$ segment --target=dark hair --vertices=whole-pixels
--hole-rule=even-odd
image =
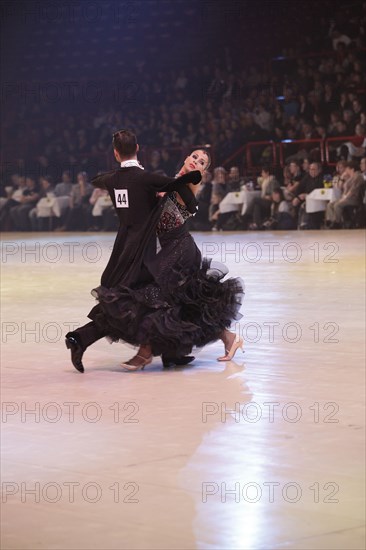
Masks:
[[[278,193],[280,197],[280,202],[284,201],[285,199],[283,190],[279,187],[274,189],[272,194],[274,193]]]
[[[211,156],[207,149],[203,148],[195,148],[191,153],[191,154],[195,151],[200,151],[204,153],[207,157],[208,160],[207,165],[205,169],[206,171],[210,167],[212,159],[211,160]]]
[[[128,157],[132,156],[136,154],[137,148],[137,142],[136,135],[131,132],[131,131],[123,129],[124,130],[120,130],[113,134],[112,142],[114,149],[118,152],[121,157]]]
[[[47,181],[48,183],[53,184],[53,179],[51,175],[45,174],[47,175],[42,176],[42,179]]]
[[[356,171],[359,170],[359,165],[357,161],[351,160],[346,163],[346,167],[350,168]]]

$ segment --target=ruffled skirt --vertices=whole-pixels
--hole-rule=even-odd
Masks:
[[[234,278],[222,279],[226,274],[225,270],[213,266],[210,259],[201,260],[201,255],[190,234],[179,232],[160,237],[162,250],[146,263],[155,281],[140,288],[132,288],[121,285],[114,288],[98,287],[91,292],[98,299],[98,304],[92,311],[89,316],[111,341],[122,341],[136,346],[150,344],[153,355],[188,355],[194,347],[200,347],[217,340],[224,329],[229,328],[232,322],[241,318],[240,310],[244,289],[242,279]]]

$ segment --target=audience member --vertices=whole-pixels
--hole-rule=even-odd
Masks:
[[[321,164],[317,162],[312,162],[309,167],[309,173],[305,175],[297,186],[292,204],[298,211],[298,226],[302,229],[320,229],[323,217],[323,212],[306,213],[306,196],[315,189],[323,187],[323,177]]]
[[[10,210],[10,215],[14,229],[18,231],[28,231],[31,229],[29,217],[29,214],[39,200],[40,194],[34,178],[32,177],[26,177],[25,182],[25,186],[19,199],[19,205],[13,206]]]
[[[326,211],[326,220],[331,229],[338,229],[342,227],[343,217],[343,212],[346,207],[351,206],[356,207],[362,204],[365,191],[365,185],[363,177],[359,170],[359,166],[357,162],[353,161],[349,161],[347,164],[342,176],[344,184],[341,198],[335,201],[328,203]]]
[[[246,213],[246,216],[252,216],[253,221],[248,228],[255,230],[261,228],[264,218],[268,218],[270,214],[272,195],[274,191],[280,188],[280,185],[268,166],[262,167],[261,177],[257,179],[261,190],[261,196],[254,198]]]

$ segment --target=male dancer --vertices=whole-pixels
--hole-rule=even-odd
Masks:
[[[187,185],[189,183],[197,184],[201,179],[200,171],[192,171],[178,178],[169,178],[145,172],[137,159],[137,154],[139,147],[135,135],[127,130],[120,130],[113,135],[113,145],[115,158],[121,165],[120,169],[98,176],[91,181],[94,186],[108,191],[119,219],[120,224],[110,259],[102,275],[101,284],[108,288],[116,286],[122,279],[125,285],[145,284],[151,281],[152,277],[145,266],[143,254],[152,254],[156,249],[156,236],[148,230],[158,202],[156,193],[160,191],[178,191],[190,212],[196,212],[197,203],[194,195]],[[82,360],[83,354],[87,347],[106,335],[92,321],[72,332],[67,333],[65,341],[67,348],[71,350],[71,359],[74,366],[79,372],[84,372]],[[186,364],[192,361],[193,357],[181,357],[171,358],[163,357],[163,365],[178,364]],[[98,312],[99,304],[93,308],[88,317],[92,319]],[[145,241],[146,246],[141,246],[141,241]]]

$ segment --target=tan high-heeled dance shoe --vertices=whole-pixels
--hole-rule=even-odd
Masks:
[[[133,359],[137,357],[142,361],[139,365],[131,365],[130,362],[132,359],[128,361],[125,363],[121,363],[121,367],[128,371],[144,370],[145,366],[151,363],[153,359],[153,354],[149,357],[144,357],[141,355],[137,354]]]
[[[244,342],[242,338],[241,338],[237,341],[236,342],[236,337],[229,351],[225,348],[226,355],[220,357],[216,359],[219,361],[230,361],[235,356],[237,349],[238,351],[239,347],[244,354],[243,344]]]

